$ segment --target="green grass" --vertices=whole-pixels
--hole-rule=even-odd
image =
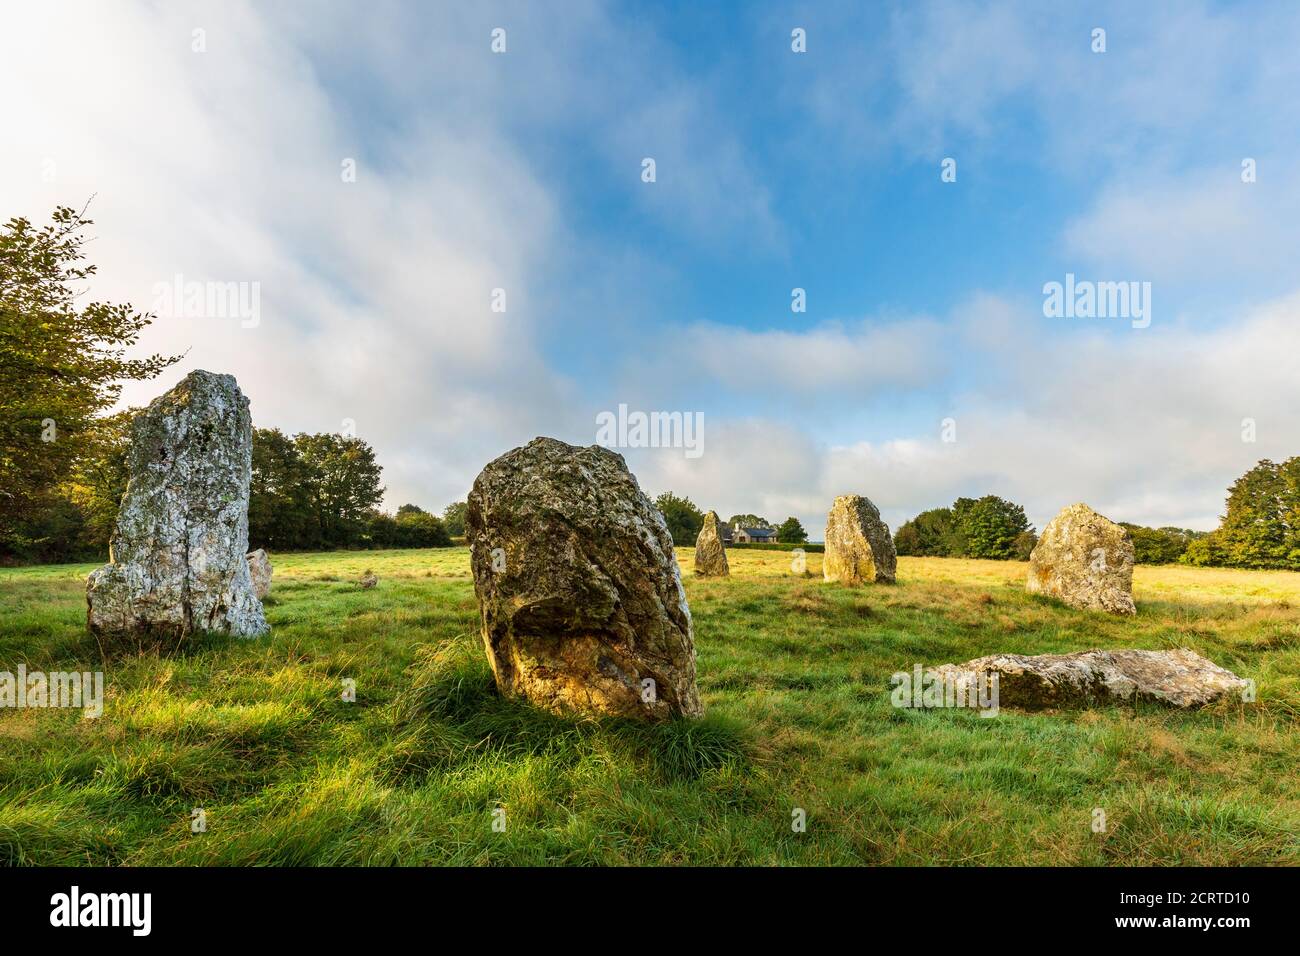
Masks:
[[[0,710],[0,864],[1086,864],[1295,864],[1300,856],[1300,574],[1139,567],[1136,576],[1137,619],[1099,618],[1023,593],[1025,564],[901,558],[898,586],[847,589],[820,581],[820,555],[807,555],[809,578],[792,574],[789,554],[759,550],[732,551],[730,580],[685,580],[694,617],[705,720],[651,725],[560,718],[497,697],[477,636],[477,611],[465,548],[447,550],[278,556],[267,612],[274,633],[254,642],[206,637],[182,656],[141,655],[103,661],[84,629],[84,565],[0,570],[0,670],[104,670],[107,700],[99,720],[57,710]],[[896,710],[888,701],[892,672],[999,652],[1041,653],[1119,646],[1188,647],[1258,683],[1258,703],[1226,702],[1196,713],[1125,707],[1046,713]],[[208,832],[189,832],[194,807],[206,809]],[[381,578],[373,591],[354,583],[367,567]],[[791,832],[793,809],[807,811],[807,831]],[[356,680],[357,702],[341,700],[342,679]],[[1091,832],[1094,807],[1106,812],[1106,833]],[[492,829],[497,807],[505,809],[505,832]]]

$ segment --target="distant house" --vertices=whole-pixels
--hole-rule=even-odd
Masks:
[[[730,540],[735,543],[777,543],[777,535],[775,529],[765,528],[744,528],[737,525],[731,532]]]

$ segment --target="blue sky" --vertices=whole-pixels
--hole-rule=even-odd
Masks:
[[[1039,527],[1063,505],[1082,499],[1118,520],[1212,528],[1229,482],[1260,458],[1295,455],[1300,288],[1294,257],[1300,230],[1300,8],[1288,3],[619,4],[577,0],[550,4],[429,4],[55,3],[5,11],[0,54],[32,80],[7,108],[0,172],[2,212],[37,217],[93,194],[101,278],[94,294],[149,305],[154,285],[173,279],[258,284],[262,306],[255,328],[212,315],[161,315],[141,345],[188,355],[164,380],[131,388],[126,400],[141,405],[194,366],[236,374],[260,425],[331,431],[347,421],[380,452],[392,507],[409,500],[434,508],[463,496],[483,463],[540,433],[589,445],[598,413],[618,407],[703,413],[706,450],[695,460],[674,449],[624,450],[648,492],[672,489],[720,511],[799,516],[817,538],[834,494],[868,494],[892,524],[963,494],[1000,493],[1024,504]],[[1044,317],[1042,286],[1065,277],[1152,283],[1152,324]],[[488,309],[492,288],[507,290],[507,312]],[[641,182],[642,158],[655,158],[657,182]],[[790,311],[794,287],[806,289],[807,312]],[[940,181],[943,158],[956,159],[957,181]],[[806,30],[807,53],[791,51],[792,29]],[[506,29],[506,53],[489,48],[496,27]],[[956,421],[956,442],[941,441],[942,419]],[[1241,181],[1243,159],[1256,160],[1256,182]],[[1093,29],[1106,30],[1106,52],[1093,52]],[[339,177],[345,159],[356,161],[355,183]],[[1243,419],[1256,421],[1256,440],[1243,442]],[[58,63],[43,54],[56,41],[67,53]]]

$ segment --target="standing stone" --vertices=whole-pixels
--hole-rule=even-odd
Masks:
[[[549,710],[650,719],[702,714],[696,683],[692,622],[667,526],[661,513],[642,492],[621,455],[600,446],[580,448],[549,438],[539,438],[490,462],[477,477],[468,499],[466,524],[485,647],[500,692]]]
[[[854,585],[870,582],[894,584],[896,571],[896,551],[888,526],[881,519],[878,510],[870,500],[860,495],[845,495],[836,498],[828,517],[823,564],[825,580]]]
[[[1045,528],[1031,554],[1027,585],[1027,591],[1055,597],[1075,608],[1129,615],[1136,614],[1132,593],[1134,547],[1127,531],[1121,526],[1098,514],[1085,504],[1079,503],[1064,508]]]
[[[247,554],[246,559],[248,563],[254,593],[259,601],[264,599],[269,595],[273,570],[268,554],[264,549],[258,549]]]
[[[131,431],[130,476],[110,546],[110,563],[93,572],[88,579],[88,626],[95,635],[179,638],[200,630],[252,638],[270,630],[253,587],[247,560],[247,514],[251,475],[251,422],[247,400],[232,376],[196,370],[134,418]]]
[[[711,511],[706,515],[695,545],[695,574],[701,576],[729,576],[729,566],[719,530],[719,518],[716,512]]]

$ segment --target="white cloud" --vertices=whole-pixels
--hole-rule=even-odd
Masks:
[[[960,495],[998,494],[1022,504],[1039,528],[1063,506],[1082,499],[1116,520],[1207,529],[1216,526],[1228,485],[1261,458],[1284,459],[1300,451],[1300,425],[1285,410],[1300,404],[1300,379],[1291,363],[1275,357],[1300,355],[1300,293],[1242,314],[1236,321],[1210,332],[1187,326],[1141,330],[1080,327],[1049,337],[1041,313],[985,295],[960,308],[967,335],[956,345],[962,360],[990,374],[951,399],[929,430],[880,441],[818,442],[803,429],[775,419],[710,422],[705,456],[697,462],[682,460],[680,453],[658,451],[640,458],[644,486],[691,495],[700,505],[729,513],[754,512],[776,520],[793,513],[817,536],[834,495],[859,492],[873,499],[893,528],[925,508],[947,505]],[[941,441],[941,416],[956,420],[956,443]],[[1257,442],[1242,442],[1242,419],[1256,419]],[[987,315],[1005,332],[1017,326],[1018,334],[988,335]]]
[[[572,419],[571,385],[540,356],[533,296],[562,232],[551,191],[507,134],[460,99],[426,98],[418,114],[376,119],[348,114],[346,78],[317,72],[330,58],[373,64],[394,85],[412,76],[446,76],[427,46],[457,47],[465,80],[506,65],[491,58],[485,29],[478,59],[445,38],[474,29],[469,12],[447,11],[428,45],[390,41],[413,32],[392,7],[366,16],[298,17],[295,30],[282,30],[271,11],[246,4],[192,6],[46,4],[7,11],[0,52],[13,75],[24,77],[23,94],[9,98],[0,151],[4,211],[43,220],[54,205],[95,195],[93,259],[101,266],[94,296],[149,307],[156,283],[184,279],[258,283],[262,316],[256,329],[218,318],[161,318],[144,334],[142,349],[187,353],[184,362],[154,382],[129,385],[124,401],[142,405],[196,366],[234,373],[252,402],[255,423],[295,430],[333,430],[351,418],[385,464],[390,504],[410,499],[433,508],[464,494],[478,468],[497,453]],[[491,312],[488,299],[495,287],[507,290],[507,313]],[[357,160],[357,182],[345,184],[340,174],[344,158]],[[520,13],[514,43],[526,49],[528,33]],[[205,53],[192,50],[195,28],[204,30]],[[371,30],[376,18],[394,30]],[[41,178],[53,160],[54,181]],[[387,126],[391,141],[375,140]]]
[[[1288,162],[1280,157],[1255,156],[1261,181],[1242,183],[1240,157],[1227,157],[1215,167],[1182,174],[1145,175],[1138,181],[1112,182],[1086,212],[1064,227],[1065,252],[1080,256],[1095,267],[1151,281],[1204,282],[1239,282],[1250,279],[1291,278],[1295,249],[1300,243],[1300,183],[1287,173]]]

